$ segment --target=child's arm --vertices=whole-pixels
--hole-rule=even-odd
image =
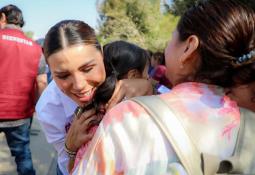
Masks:
[[[150,95],[154,94],[153,93],[153,88],[150,80],[142,79],[122,79],[124,80],[119,80],[117,84],[116,85],[114,92],[111,98],[108,102],[106,108],[108,110],[120,102],[125,98],[129,98],[137,96]]]

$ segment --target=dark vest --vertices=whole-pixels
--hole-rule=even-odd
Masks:
[[[30,39],[24,35],[22,31],[15,29],[2,29],[0,32],[0,119],[21,119],[26,118],[32,116],[34,111],[35,99],[36,77],[38,72],[39,64],[39,60],[42,53],[40,46]]]

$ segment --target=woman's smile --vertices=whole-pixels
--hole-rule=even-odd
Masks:
[[[74,96],[82,103],[86,102],[91,101],[94,95],[95,91],[96,88],[92,88],[92,89],[78,93],[73,93]]]
[[[104,82],[105,78],[105,73],[103,61],[103,57],[101,51],[97,49],[91,45],[76,45],[71,47],[64,49],[52,55],[48,58],[51,69],[53,73],[53,77],[58,86],[64,93],[75,101],[79,105],[83,105],[86,103],[91,102],[94,96],[96,88]]]

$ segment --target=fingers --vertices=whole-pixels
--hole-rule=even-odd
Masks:
[[[92,109],[91,109],[84,111],[81,115],[78,120],[81,124],[82,123],[89,118],[94,115],[95,115],[96,111],[94,108]]]
[[[102,118],[103,117],[101,117],[97,115],[94,115],[90,117],[83,121],[83,123],[81,123],[81,131],[85,133],[89,131],[90,128],[94,126],[99,124]]]
[[[76,131],[74,132],[85,132],[92,126],[96,125],[101,121],[102,117],[99,117],[99,116],[94,113],[96,113],[95,109],[92,109],[88,110],[82,113],[80,117],[78,119],[77,117],[74,119],[70,128],[73,128],[71,129]]]
[[[82,115],[81,113],[79,117],[74,117],[74,118],[71,125],[69,130],[71,129],[76,131],[77,132],[76,130],[80,130],[84,128],[85,126],[86,128],[86,123],[85,125],[83,124],[86,120],[96,114],[94,113],[96,112],[95,109],[91,109],[89,110],[88,110],[82,113]]]
[[[95,115],[93,115],[89,117],[85,116],[83,120],[82,118],[84,117],[82,115],[81,118],[76,120],[76,123],[73,122],[66,136],[66,142],[70,149],[75,151],[76,150],[86,141],[87,141],[92,138],[90,133],[89,131],[91,127],[95,126],[95,123],[99,123],[99,117]],[[82,121],[84,122],[79,122]]]
[[[98,125],[99,125],[99,124],[101,121],[103,117],[103,115],[97,115],[94,119],[89,122],[89,126],[92,127]]]
[[[83,144],[86,143],[92,139],[95,133],[94,132],[90,132],[92,133],[88,133],[87,135],[84,135],[83,139],[82,137],[83,143]]]

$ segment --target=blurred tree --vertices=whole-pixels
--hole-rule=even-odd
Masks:
[[[137,44],[144,48],[152,50],[152,51],[163,50],[165,46],[171,35],[171,33],[174,29],[179,18],[167,13],[163,13],[160,9],[160,0],[125,0],[121,1],[117,0],[105,0],[103,1],[98,1],[98,10],[101,18],[99,28],[99,32],[98,34],[100,42],[103,44],[116,40],[126,40]]]
[[[32,31],[26,31],[24,32],[26,36],[32,39],[33,39],[34,35],[34,32]]]
[[[204,0],[172,0],[172,3],[169,3],[165,0],[164,1],[164,5],[166,6],[166,10],[167,8],[172,14],[180,16],[181,15],[189,8],[195,4],[201,1],[206,1]],[[248,6],[253,7],[251,8],[255,9],[255,0],[237,0],[235,1],[239,1]]]
[[[170,12],[174,14],[175,15],[182,15],[186,10],[199,1],[200,0],[173,0],[171,6],[169,8]]]

